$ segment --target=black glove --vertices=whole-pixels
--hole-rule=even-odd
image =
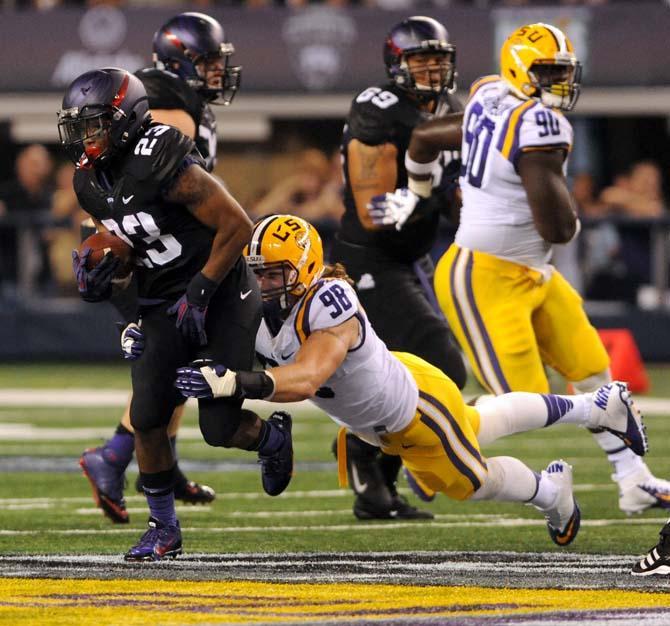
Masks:
[[[176,326],[186,337],[202,346],[207,345],[207,336],[205,330],[206,315],[209,301],[219,285],[199,272],[190,282],[184,295],[173,305],[167,311],[168,315],[177,314]]]

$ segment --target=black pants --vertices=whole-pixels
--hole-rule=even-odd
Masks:
[[[181,401],[181,394],[173,387],[177,368],[199,358],[207,358],[236,370],[249,370],[253,368],[256,334],[261,318],[261,302],[256,280],[244,261],[240,260],[217,290],[209,304],[206,321],[208,344],[202,347],[188,341],[175,326],[176,316],[165,313],[172,301],[141,309],[142,326],[145,336],[145,348],[141,357],[132,363],[132,376],[133,396],[130,409],[131,424],[140,431],[167,425],[177,404]],[[241,401],[225,399],[199,400],[199,425],[205,441],[212,446],[225,446],[239,426],[241,418]],[[240,294],[251,293],[242,299]]]
[[[409,352],[422,358],[443,371],[461,390],[466,381],[465,365],[444,317],[436,308],[432,291],[432,263],[429,257],[422,257],[418,263],[400,263],[391,260],[373,250],[336,240],[332,258],[345,266],[350,277],[356,281],[357,294],[374,329],[390,350]]]

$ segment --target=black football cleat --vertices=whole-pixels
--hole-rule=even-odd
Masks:
[[[379,501],[376,503],[368,498],[364,498],[359,495],[356,499],[353,506],[353,512],[356,518],[363,521],[374,520],[426,520],[433,519],[434,515],[431,512],[422,510],[410,505],[406,498],[400,495],[391,496],[390,504],[386,502],[380,505]]]
[[[187,504],[196,505],[200,504],[204,505],[213,502],[216,497],[215,491],[210,487],[206,485],[202,485],[193,481],[185,481],[187,482],[175,485],[174,492],[175,499],[179,500]]]
[[[670,575],[670,521],[661,529],[659,543],[651,549],[641,560],[634,564],[630,574],[635,576]]]
[[[186,504],[196,505],[201,504],[208,504],[214,501],[216,497],[215,491],[210,487],[206,485],[202,485],[194,481],[184,479],[175,484],[174,491],[175,500],[179,500]],[[144,494],[139,474],[135,482],[136,491]]]
[[[272,455],[258,455],[261,468],[262,487],[269,496],[276,496],[282,493],[289,484],[293,474],[292,418],[287,412],[275,410],[267,420],[284,433],[284,440],[280,448]]]

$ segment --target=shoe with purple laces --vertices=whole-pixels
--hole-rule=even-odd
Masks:
[[[95,503],[113,523],[129,523],[129,518],[123,493],[125,482],[124,470],[114,465],[105,447],[100,447],[87,449],[80,458],[79,463],[91,486]]]
[[[142,536],[137,544],[130,548],[124,556],[124,560],[129,561],[157,561],[167,558],[175,558],[182,553],[182,538],[178,520],[176,525],[166,525],[154,518],[150,516],[148,523],[149,528]]]

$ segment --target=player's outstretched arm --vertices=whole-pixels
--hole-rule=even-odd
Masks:
[[[413,130],[408,150],[409,155],[415,162],[426,163],[434,161],[442,150],[450,150],[457,151],[461,150],[463,113],[454,113],[418,124]]]
[[[298,352],[294,363],[274,368],[270,370],[275,380],[275,391],[273,401],[287,402],[308,399],[314,396],[319,388],[332,376],[344,361],[350,348],[354,347],[359,340],[360,324],[356,317],[351,317],[346,322],[326,329],[314,331],[307,339]]]
[[[414,128],[408,149],[405,155],[405,165],[408,176],[408,187],[376,195],[369,199],[367,207],[369,218],[375,225],[387,227],[392,224],[397,230],[401,230],[421,199],[430,197],[432,190],[432,173],[442,150],[461,150],[463,113],[456,113],[422,123]]]
[[[178,368],[175,386],[185,397],[206,398],[229,397],[272,400],[278,402],[299,401],[313,397],[317,391],[335,372],[345,359],[348,351],[358,341],[360,329],[358,319],[354,317],[341,324],[327,329],[314,331],[300,348],[293,363],[262,372],[235,372],[222,365],[194,362],[191,366]]]
[[[566,155],[563,150],[536,150],[522,153],[517,166],[533,215],[535,225],[541,237],[547,242],[557,244],[566,243],[572,239],[577,232],[577,223],[576,206],[567,186],[567,182],[563,173],[563,163]]]

